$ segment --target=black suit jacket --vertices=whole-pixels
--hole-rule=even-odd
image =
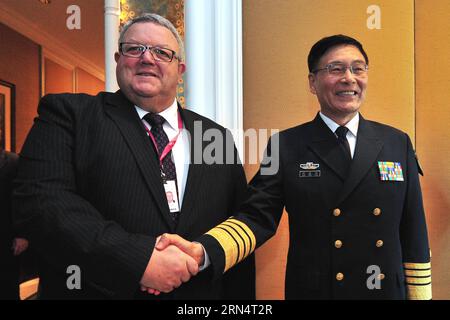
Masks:
[[[11,206],[11,196],[12,182],[16,174],[17,168],[18,157],[16,154],[0,150],[0,200],[1,206],[0,219],[0,300],[7,299],[18,299],[19,295],[19,268],[18,259],[13,254],[12,248],[13,240],[16,234],[13,228]]]
[[[132,103],[119,91],[115,93],[101,93],[94,97],[82,94],[49,95],[42,98],[38,109],[39,113],[22,149],[14,197],[16,224],[33,240],[42,260],[40,294],[42,298],[122,299],[139,298],[151,299],[155,297],[139,293],[139,281],[150,258],[157,236],[165,232],[176,233],[189,240],[194,239],[230,215],[245,195],[246,187],[245,175],[241,164],[202,163],[190,165],[179,223],[176,227],[170,217],[165,194],[161,181],[159,163],[154,148]],[[169,294],[162,294],[157,299],[193,299],[254,298],[254,262],[250,262],[228,277],[212,281],[211,270],[206,270]],[[226,130],[215,123],[193,112],[179,108],[183,122],[191,136],[191,157],[208,144],[198,135],[209,129],[215,129],[225,135]],[[66,271],[71,264],[81,267],[82,290],[67,290],[66,281],[70,275]],[[194,134],[194,121],[200,130]],[[224,152],[231,150],[224,145]],[[235,290],[238,284],[243,290]]]
[[[284,207],[288,213],[290,234],[285,287],[285,299],[410,299],[431,298],[431,277],[429,248],[416,159],[410,140],[406,134],[391,127],[360,118],[355,154],[347,177],[342,163],[344,159],[335,136],[318,115],[313,121],[284,131],[272,138],[268,146],[269,157],[264,160],[259,171],[250,183],[251,195],[241,208],[235,218],[244,223],[240,233],[248,245],[258,247],[275,233]],[[243,253],[244,248],[231,240],[225,240],[219,229],[214,229],[201,239],[210,255],[216,272],[221,273],[239,260],[223,252],[232,252],[231,247],[237,248],[238,255]],[[379,162],[397,162],[401,164],[404,181],[381,181]],[[273,174],[263,175],[262,170],[272,165],[277,160],[280,168]]]

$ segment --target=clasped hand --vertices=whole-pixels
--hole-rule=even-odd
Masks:
[[[178,287],[183,283],[189,281],[191,277],[196,275],[199,270],[199,266],[203,265],[204,257],[203,248],[199,243],[195,243],[188,241],[181,237],[175,234],[164,234],[157,238],[156,244],[149,262],[140,283],[142,291],[146,291],[151,294],[158,295],[162,292],[167,293]]]

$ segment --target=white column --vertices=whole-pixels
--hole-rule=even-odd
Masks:
[[[215,82],[216,78],[215,59],[215,22],[215,0],[185,0],[185,44],[187,69],[185,79],[186,104],[187,108],[199,113],[213,120],[216,118],[215,109],[216,86]]]
[[[187,70],[186,75],[186,104],[187,108],[199,113],[219,123],[233,132],[237,147],[241,155],[243,142],[242,134],[243,126],[243,91],[242,58],[242,0],[185,0],[185,38]]]
[[[116,63],[114,58],[114,54],[117,50],[118,46],[119,33],[120,19],[120,0],[105,0],[104,8],[105,10],[104,16],[105,20],[105,91],[114,92],[119,89],[116,79]]]

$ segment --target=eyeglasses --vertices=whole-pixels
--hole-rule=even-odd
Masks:
[[[367,75],[368,69],[368,65],[362,62],[358,62],[348,66],[344,65],[346,64],[338,63],[332,63],[327,65],[323,68],[317,69],[312,71],[312,73],[316,73],[323,70],[327,70],[329,75],[338,76],[343,76],[348,68],[352,74],[356,76],[363,76]]]
[[[128,43],[124,42],[125,43],[120,43],[119,48],[120,52],[125,56],[135,58],[139,58],[148,50],[156,61],[165,62],[171,62],[173,58],[180,59],[176,56],[176,52],[172,50],[167,48],[163,48],[155,46],[154,47],[141,44],[132,43]]]

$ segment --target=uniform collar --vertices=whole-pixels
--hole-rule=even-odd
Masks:
[[[359,123],[359,112],[344,126],[347,127],[352,134],[356,137],[357,135]],[[340,125],[333,121],[333,120],[326,116],[321,112],[319,112],[319,114],[322,119],[332,132],[334,133],[336,130]]]

